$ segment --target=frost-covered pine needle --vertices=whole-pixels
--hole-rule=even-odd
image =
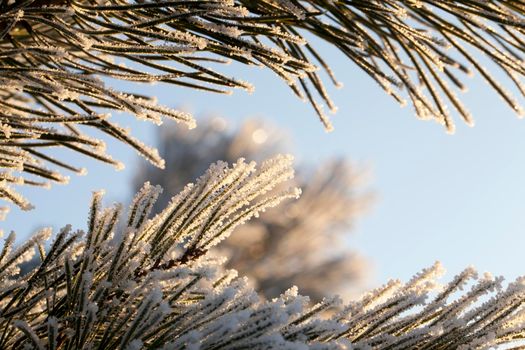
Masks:
[[[0,0],[0,169],[0,198],[14,203],[26,210],[32,206],[12,188],[17,185],[49,186],[52,182],[67,183],[67,178],[56,171],[60,168],[83,174],[84,168],[58,160],[46,149],[62,147],[119,167],[123,165],[105,153],[102,140],[89,135],[89,130],[96,129],[129,145],[155,165],[163,168],[164,163],[156,151],[136,139],[117,122],[113,112],[120,111],[157,124],[167,117],[193,128],[195,122],[189,114],[157,104],[154,97],[138,91],[133,85],[144,83],[161,83],[219,93],[229,93],[232,87],[252,91],[252,84],[221,73],[221,65],[233,60],[241,64],[263,66],[271,70],[287,84],[296,95],[310,103],[328,131],[333,126],[323,111],[323,103],[333,112],[337,109],[328,94],[318,67],[322,69],[334,84],[339,85],[329,65],[316,50],[314,37],[333,45],[401,104],[410,99],[420,119],[435,119],[451,132],[455,129],[453,118],[447,107],[451,105],[470,126],[474,121],[456,93],[466,88],[461,75],[477,71],[514,111],[524,113],[519,103],[482,63],[481,57],[487,58],[506,75],[519,92],[525,92],[521,79],[525,70],[523,55],[525,41],[523,36],[525,5],[522,1],[443,1],[439,0],[419,1],[391,0],[386,1],[266,0],[141,1],[115,0],[34,0],[16,1]],[[116,88],[115,80],[127,83],[130,91]]]
[[[372,196],[367,193],[364,172],[347,159],[330,159],[316,166],[320,169],[315,172],[299,163],[297,175],[293,182],[304,191],[298,201],[288,201],[239,227],[232,236],[217,248],[214,253],[228,257],[225,267],[237,270],[240,274],[248,277],[258,292],[269,298],[278,296],[292,285],[296,285],[313,300],[317,301],[330,294],[337,293],[346,299],[361,291],[370,270],[369,263],[360,253],[348,248],[346,242],[356,221],[369,206]],[[233,162],[240,157],[256,161],[277,153],[283,153],[291,149],[283,130],[273,125],[257,120],[246,120],[234,132],[223,118],[216,117],[199,122],[199,128],[189,133],[170,124],[158,129],[157,136],[159,153],[166,161],[166,168],[162,170],[140,161],[133,184],[134,192],[139,190],[146,180],[165,188],[152,210],[156,213],[164,209],[170,198],[182,189],[186,183],[196,177],[212,162],[217,159]]]
[[[442,287],[437,281],[444,269],[438,263],[420,272],[407,282],[392,281],[345,306],[336,298],[327,298],[313,304],[293,287],[275,299],[265,300],[250,288],[247,279],[221,267],[222,261],[208,254],[210,248],[228,236],[232,229],[266,208],[297,194],[297,190],[276,190],[293,175],[289,157],[278,156],[258,166],[240,160],[233,165],[216,163],[192,185],[188,185],[160,214],[151,219],[150,210],[161,189],[146,183],[133,200],[123,224],[117,223],[123,206],[117,205],[107,208],[101,206],[102,192],[94,193],[86,232],[73,230],[68,225],[56,235],[47,252],[41,251],[40,263],[25,275],[20,275],[17,265],[26,260],[49,237],[51,230],[44,229],[19,248],[12,249],[13,235],[8,236],[0,258],[0,349],[199,349],[204,350],[231,349],[485,349],[502,344],[512,346],[525,337],[525,278],[520,278],[503,288],[502,279],[486,274],[478,278],[474,269],[468,268]]]

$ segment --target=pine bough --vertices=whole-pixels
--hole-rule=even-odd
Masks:
[[[314,172],[298,163],[299,170],[292,183],[303,190],[301,197],[295,201],[288,201],[239,227],[231,237],[216,249],[215,253],[228,257],[224,267],[237,270],[240,275],[248,277],[251,283],[258,292],[268,298],[276,297],[294,284],[313,301],[318,301],[328,295],[338,294],[346,300],[357,291],[362,291],[363,283],[369,272],[369,262],[358,253],[348,249],[347,242],[357,218],[369,207],[372,196],[362,187],[364,171],[358,170],[348,161],[340,159],[332,159],[316,165],[320,170]],[[144,162],[140,163],[133,182],[133,193],[139,190],[146,181],[160,185],[164,190],[153,207],[153,214],[161,212],[173,197],[189,182],[198,176],[214,161],[218,159],[233,163],[240,157],[257,161],[279,153],[286,153],[289,148],[284,131],[265,122],[254,120],[244,121],[234,133],[227,129],[228,123],[221,118],[213,118],[207,121],[202,121],[197,129],[189,133],[175,125],[167,125],[158,129],[157,138],[159,153],[166,161],[166,168],[161,170]]]
[[[0,349],[11,349],[249,349],[484,349],[502,343],[510,344],[524,337],[525,279],[521,278],[501,289],[501,279],[486,275],[478,278],[474,269],[468,268],[442,288],[435,283],[442,269],[438,264],[417,274],[407,283],[392,281],[343,307],[336,297],[312,305],[293,288],[273,300],[262,300],[235,272],[222,269],[218,260],[206,254],[210,248],[228,236],[235,227],[268,208],[299,193],[295,188],[275,191],[293,175],[290,156],[279,156],[264,162],[257,170],[254,163],[246,163],[241,159],[231,166],[221,162],[212,165],[205,174],[174,197],[166,209],[150,220],[149,213],[161,189],[146,183],[133,200],[124,224],[117,224],[123,208],[119,205],[107,208],[101,206],[102,192],[94,193],[86,232],[74,231],[68,226],[60,231],[47,253],[43,246],[51,233],[51,229],[43,229],[21,247],[13,249],[14,234],[9,235],[0,254]],[[30,257],[36,249],[42,262],[25,276],[19,276],[17,265]],[[470,290],[458,293],[470,282]]]
[[[254,89],[249,83],[227,76],[220,72],[220,66],[233,60],[242,64],[263,66],[276,73],[298,97],[311,103],[326,128],[331,129],[330,121],[322,111],[321,101],[332,111],[336,110],[316,69],[321,66],[333,83],[338,84],[330,68],[307,38],[315,37],[334,46],[399,102],[411,101],[419,118],[437,120],[453,132],[454,124],[447,107],[451,105],[468,124],[472,124],[472,118],[455,93],[466,88],[460,75],[477,71],[514,111],[522,113],[519,103],[475,57],[484,57],[497,66],[521,94],[525,92],[521,79],[525,71],[524,51],[525,1],[471,0],[467,1],[417,0],[360,1],[352,0],[206,0],[199,1],[57,0],[0,0],[0,165],[4,170],[0,175],[0,198],[13,202],[23,209],[31,209],[30,203],[12,188],[12,184],[47,186],[52,182],[66,182],[67,178],[48,165],[83,174],[84,169],[57,159],[49,148],[66,148],[114,165],[118,168],[123,165],[105,153],[103,142],[86,131],[96,129],[131,146],[153,164],[163,168],[163,161],[154,150],[133,137],[116,123],[110,112],[121,111],[155,123],[161,123],[164,116],[192,127],[196,124],[190,115],[158,104],[151,96],[114,89],[114,82],[147,83],[157,82],[220,93],[229,93],[231,88]]]

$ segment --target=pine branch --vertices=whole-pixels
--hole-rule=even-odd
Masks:
[[[317,172],[300,165],[294,184],[304,190],[300,200],[284,203],[278,208],[270,210],[238,228],[230,238],[210,253],[228,257],[226,268],[236,269],[241,275],[248,277],[258,292],[270,299],[278,296],[292,285],[296,285],[314,301],[319,301],[329,293],[337,293],[346,299],[361,290],[369,269],[369,262],[358,253],[345,248],[345,243],[352,232],[353,225],[370,203],[371,197],[364,188],[363,171],[355,169],[351,162],[339,158],[321,163]],[[223,118],[214,118],[201,122],[198,129],[189,133],[170,124],[158,129],[157,137],[159,153],[166,161],[166,168],[162,170],[141,162],[133,182],[134,192],[139,190],[146,180],[165,188],[153,208],[153,214],[162,211],[169,202],[170,198],[183,189],[184,185],[200,174],[210,163],[217,159],[233,162],[240,157],[257,161],[277,153],[287,153],[291,149],[283,130],[262,121],[248,120],[233,132]]]
[[[344,307],[333,297],[313,305],[293,288],[274,300],[264,301],[248,287],[246,279],[236,277],[235,271],[222,270],[220,261],[203,252],[227,236],[232,228],[269,205],[273,205],[290,194],[274,195],[271,190],[290,177],[291,171],[288,157],[278,157],[262,164],[259,169],[240,161],[231,167],[221,163],[214,164],[193,186],[186,187],[163,212],[151,219],[149,215],[160,189],[146,184],[132,202],[124,225],[118,224],[122,206],[103,208],[101,191],[94,194],[86,233],[66,227],[59,232],[47,253],[42,248],[52,232],[45,228],[19,248],[13,248],[14,234],[8,236],[0,256],[0,348],[19,349],[189,349],[356,349],[484,349],[502,344],[511,346],[523,340],[525,333],[524,314],[525,280],[520,278],[503,289],[502,280],[486,274],[479,279],[473,268],[468,268],[443,287],[435,283],[443,268],[438,264],[422,271],[406,283],[392,281]],[[30,258],[33,250],[39,251],[41,263],[26,275],[18,275],[18,264]]]
[[[87,133],[96,129],[129,145],[155,165],[163,167],[164,163],[155,151],[134,138],[113,120],[110,112],[121,111],[158,124],[166,117],[193,127],[195,122],[190,115],[157,104],[152,97],[116,90],[112,86],[115,80],[138,84],[156,82],[220,93],[229,93],[231,88],[253,89],[249,83],[222,74],[219,66],[232,60],[242,64],[263,66],[272,70],[287,83],[295,94],[311,103],[328,130],[331,126],[321,107],[321,101],[335,111],[317,70],[318,65],[325,70],[333,82],[337,84],[329,66],[306,38],[314,36],[334,46],[402,104],[407,96],[420,118],[437,120],[453,132],[453,120],[447,109],[450,104],[468,124],[472,124],[472,118],[455,93],[466,88],[458,74],[477,71],[512,109],[521,114],[522,110],[517,101],[477,59],[484,57],[500,68],[521,93],[525,92],[520,80],[525,70],[523,58],[523,36],[525,3],[521,1],[419,1],[397,0],[380,1],[268,0],[225,0],[136,2],[113,0],[102,4],[86,0],[26,0],[0,2],[0,164],[3,169],[0,197],[28,210],[30,204],[12,189],[11,185],[26,184],[46,187],[51,182],[64,182],[65,178],[47,164],[82,174],[83,169],[63,162],[38,149],[64,147],[118,167],[123,166],[104,153],[104,144]]]

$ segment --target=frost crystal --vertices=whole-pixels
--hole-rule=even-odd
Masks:
[[[232,236],[210,253],[228,257],[226,267],[238,270],[240,274],[248,276],[255,288],[269,298],[278,296],[292,285],[296,285],[314,300],[320,300],[329,293],[337,293],[346,298],[355,296],[356,289],[360,291],[368,273],[368,262],[359,253],[350,250],[345,242],[351,231],[353,225],[372,200],[372,196],[365,191],[364,171],[356,170],[349,160],[333,159],[319,165],[320,170],[315,172],[302,166],[294,183],[304,191],[299,200],[282,203],[278,209],[269,210],[236,230]],[[170,198],[183,188],[186,183],[196,177],[211,162],[217,159],[233,162],[240,157],[256,160],[288,149],[285,132],[267,123],[255,120],[247,120],[237,131],[227,130],[226,120],[217,117],[201,122],[198,129],[189,134],[171,124],[159,129],[157,146],[166,162],[166,167],[163,171],[142,162],[134,182],[134,191],[138,191],[146,180],[161,185],[165,190],[160,196],[153,209],[155,213],[160,212],[167,205]]]
[[[95,129],[132,146],[155,166],[163,167],[163,162],[154,150],[135,139],[116,123],[109,112],[120,111],[159,125],[165,119],[173,119],[191,128],[196,124],[191,115],[156,104],[155,97],[115,90],[112,86],[115,80],[139,84],[160,83],[227,94],[234,88],[252,91],[252,84],[220,73],[221,65],[233,61],[248,65],[267,67],[287,83],[295,95],[311,104],[327,131],[332,130],[332,123],[323,111],[323,104],[333,113],[337,108],[330,98],[319,73],[321,67],[335,86],[340,86],[328,64],[307,38],[317,37],[338,49],[400,104],[411,101],[418,118],[433,120],[443,125],[450,134],[456,129],[449,105],[470,125],[474,124],[472,117],[456,94],[467,89],[460,75],[478,72],[496,93],[521,117],[524,112],[519,102],[477,59],[474,54],[487,58],[504,72],[520,94],[525,95],[525,87],[521,80],[525,70],[523,48],[524,7],[514,2],[496,1],[346,1],[289,0],[117,1],[98,1],[31,0],[31,1],[0,1],[0,139],[1,167],[22,174],[5,176],[0,198],[30,210],[29,202],[15,192],[14,187],[22,184],[46,187],[53,182],[63,182],[65,178],[45,164],[82,174],[82,167],[64,163],[44,151],[48,148],[64,147],[120,168],[120,163],[105,154],[100,141],[87,135]]]
[[[265,207],[291,196],[296,192],[280,189],[291,176],[290,157],[278,156],[262,163],[260,167],[240,160],[230,166],[223,162],[215,163],[192,186],[188,186],[161,212],[152,219],[150,213],[160,190],[146,183],[129,208],[127,220],[119,224],[122,206],[101,208],[102,192],[94,192],[86,233],[73,232],[69,226],[59,232],[47,251],[43,248],[44,240],[49,238],[50,230],[42,230],[20,247],[13,249],[14,233],[8,236],[0,253],[0,349],[200,349],[387,349],[432,348],[485,349],[502,344],[511,345],[524,338],[525,276],[503,288],[501,279],[486,274],[479,280],[473,268],[468,268],[443,287],[438,287],[436,280],[443,269],[439,263],[418,273],[408,283],[390,282],[343,307],[338,297],[326,298],[313,304],[294,287],[270,300],[262,298],[250,287],[247,280],[222,267],[220,261],[209,254],[209,248],[226,237],[233,228]],[[40,253],[39,264],[23,275],[19,274],[18,265],[26,254],[36,248]],[[467,285],[471,288],[458,294]]]

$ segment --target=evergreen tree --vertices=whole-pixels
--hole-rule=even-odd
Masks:
[[[114,90],[111,81],[157,82],[222,93],[232,88],[253,89],[249,83],[220,74],[220,64],[230,62],[268,67],[283,79],[296,95],[310,102],[328,131],[331,126],[318,101],[335,110],[316,70],[320,65],[336,83],[327,64],[306,38],[314,36],[336,47],[399,102],[410,100],[419,118],[436,120],[453,132],[453,122],[446,105],[451,105],[469,125],[473,120],[454,92],[466,88],[456,74],[478,72],[515,112],[522,113],[518,103],[473,55],[489,58],[524,93],[520,80],[525,66],[522,56],[525,1],[438,0],[389,0],[385,1],[325,0],[214,0],[176,1],[0,0],[0,146],[2,174],[0,197],[28,210],[32,205],[11,187],[23,184],[42,186],[67,180],[50,165],[81,173],[83,168],[55,159],[47,149],[61,146],[120,167],[120,163],[104,153],[104,143],[90,134],[95,129],[130,145],[154,165],[165,167],[157,152],[141,143],[115,123],[112,111],[122,111],[157,124],[167,117],[193,128],[195,120],[188,114],[159,105],[151,95]],[[256,167],[255,162],[214,163],[198,180],[184,188],[156,217],[149,216],[160,189],[147,184],[138,192],[122,225],[116,225],[123,212],[121,206],[101,208],[101,192],[94,195],[86,232],[61,229],[47,252],[43,247],[52,230],[42,230],[18,248],[13,248],[14,234],[9,234],[0,253],[0,349],[273,349],[336,349],[353,348],[403,349],[485,348],[518,342],[524,337],[524,281],[523,277],[501,289],[501,279],[486,275],[480,278],[469,268],[441,288],[434,282],[442,269],[438,264],[417,274],[408,283],[390,282],[343,307],[335,297],[311,304],[293,288],[275,299],[263,300],[239,277],[208,252],[238,226],[278,203],[298,196],[301,190],[283,184],[293,176],[290,156],[275,156]],[[41,263],[22,277],[18,267],[36,251]]]

